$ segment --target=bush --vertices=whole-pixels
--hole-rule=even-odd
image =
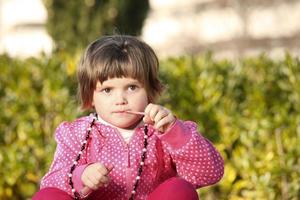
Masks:
[[[286,56],[284,60],[274,61],[264,55],[257,58],[244,59],[237,63],[226,61],[214,61],[209,54],[204,57],[182,57],[178,59],[171,58],[162,63],[162,70],[163,78],[168,85],[170,91],[161,101],[183,118],[197,121],[204,136],[211,139],[221,152],[225,160],[225,176],[217,186],[200,190],[201,199],[297,199],[300,195],[299,181],[300,173],[297,169],[300,163],[300,151],[298,147],[300,143],[300,66],[299,59]]]
[[[36,59],[19,60],[10,58],[3,54],[0,58],[1,65],[0,70],[1,77],[0,80],[0,99],[1,103],[0,126],[0,164],[1,168],[0,175],[0,199],[22,199],[29,198],[37,189],[39,180],[49,167],[52,160],[55,146],[53,133],[57,125],[61,122],[75,117],[78,111],[74,100],[75,89],[74,84],[73,72],[75,68],[72,61],[68,62],[68,57],[58,56],[54,59],[43,57]]]
[[[284,60],[274,61],[264,55],[256,58],[244,59],[238,62],[233,62],[226,60],[216,61],[208,54],[204,56],[188,56],[166,59],[161,62],[161,77],[168,87],[168,91],[161,97],[161,103],[173,110],[180,118],[193,120],[198,122],[200,132],[212,141],[225,159],[225,174],[220,183],[214,186],[200,189],[199,193],[202,199],[298,199],[300,190],[299,185],[300,143],[300,68],[299,59],[287,55]],[[76,101],[76,85],[74,77],[76,58],[61,53],[49,58],[42,56],[38,59],[32,58],[24,60],[13,59],[5,55],[0,56],[0,98],[1,104],[0,123],[0,176],[0,199],[29,199],[38,188],[39,181],[48,169],[52,160],[55,147],[53,133],[58,124],[65,120],[71,120],[82,114],[78,109],[78,105]]]
[[[48,12],[47,29],[49,33],[55,42],[57,48],[61,50],[63,49],[69,52],[75,52],[79,49],[80,50],[97,38],[102,35],[111,34],[115,32],[125,34],[136,35],[140,35],[142,26],[149,9],[149,4],[148,0],[129,0],[125,1],[107,0],[63,1],[59,0],[44,0],[44,2]]]

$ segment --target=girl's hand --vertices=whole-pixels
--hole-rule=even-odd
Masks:
[[[172,113],[171,112],[171,111],[164,107],[159,105],[153,104],[150,103],[145,109],[145,115],[143,119],[144,122],[149,124],[153,124],[155,129],[159,130],[160,132],[164,132],[174,123],[176,119]]]
[[[91,189],[96,190],[100,187],[108,184],[110,180],[109,176],[108,175],[111,170],[112,170],[113,166],[106,167],[101,163],[95,163],[86,167],[82,174],[81,179],[84,185],[90,188]]]

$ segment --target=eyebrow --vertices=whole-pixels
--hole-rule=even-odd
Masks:
[[[130,82],[126,83],[126,86],[130,85],[135,84],[143,86],[143,85],[140,81],[136,80],[132,80],[134,81],[128,81]],[[100,82],[100,86],[97,82],[96,87],[96,88],[100,88],[104,86],[105,87],[110,87],[110,86],[109,82],[108,85],[103,84],[104,82],[101,84]]]

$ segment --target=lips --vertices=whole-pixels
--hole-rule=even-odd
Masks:
[[[119,111],[115,111],[112,113],[126,113],[127,110],[121,110]]]

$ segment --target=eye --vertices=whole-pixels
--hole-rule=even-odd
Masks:
[[[111,92],[111,88],[105,88],[100,91],[107,94]]]
[[[129,85],[128,88],[130,91],[133,91],[137,89],[139,87],[136,85]]]

